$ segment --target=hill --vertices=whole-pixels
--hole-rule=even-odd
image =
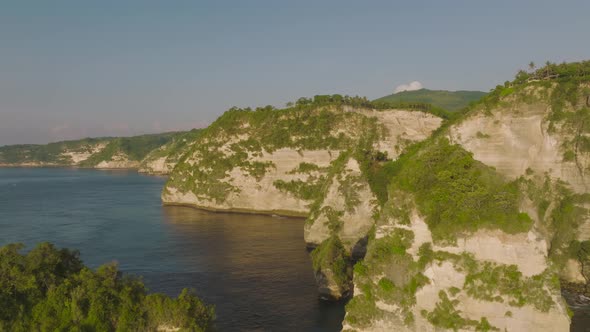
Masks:
[[[455,112],[464,108],[473,102],[477,101],[487,94],[481,91],[453,91],[439,90],[419,89],[421,90],[409,91],[405,91],[389,95],[375,100],[375,102],[398,103],[411,103],[415,102],[431,104],[451,112]]]
[[[116,168],[135,169],[148,165],[151,160],[147,156],[152,156],[154,151],[164,151],[168,154],[176,156],[182,150],[183,138],[189,137],[194,138],[200,130],[195,130],[188,132],[175,132],[124,137],[85,138],[80,140],[64,141],[40,145],[33,144],[4,146],[0,147],[0,166],[9,167],[73,167],[100,168],[112,169]],[[149,169],[145,171],[150,173]]]

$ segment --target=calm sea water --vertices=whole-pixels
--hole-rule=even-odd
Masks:
[[[95,267],[106,262],[117,261],[123,271],[142,275],[150,290],[176,296],[184,286],[194,288],[200,297],[216,306],[218,318],[216,327],[221,331],[339,331],[344,313],[343,305],[325,303],[319,300],[309,257],[303,244],[303,220],[249,215],[207,213],[189,208],[161,206],[159,195],[164,182],[163,178],[138,175],[134,172],[42,168],[38,169],[0,169],[0,245],[22,241],[29,249],[40,241],[49,241],[59,246],[79,249],[85,264]]]

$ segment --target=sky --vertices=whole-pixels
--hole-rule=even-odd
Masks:
[[[590,1],[502,0],[373,1],[323,0],[162,1],[0,0],[0,145],[48,142],[92,136],[117,136],[180,130],[206,126],[232,106],[281,106],[302,96],[337,93],[377,98],[406,87],[453,90],[488,90],[514,77],[517,70],[526,68],[530,60],[538,63],[589,60]]]

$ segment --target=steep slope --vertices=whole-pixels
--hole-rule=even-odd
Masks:
[[[42,166],[61,167],[68,166],[111,169],[116,168],[137,169],[148,154],[185,134],[186,133],[165,133],[159,134],[125,137],[89,138],[80,140],[59,142],[42,145],[16,145],[0,147],[0,166],[17,167],[38,167]],[[176,152],[172,148],[169,153]]]
[[[371,104],[364,100],[342,101],[338,99],[325,101],[319,95],[315,101],[282,110],[276,110],[270,107],[252,110],[233,109],[227,112],[202,133],[198,143],[192,146],[180,161],[171,175],[162,195],[163,202],[167,204],[184,204],[212,210],[240,211],[305,216],[309,214],[310,206],[319,195],[334,166],[344,151],[361,154],[361,148],[368,153],[380,146],[386,146],[388,155],[394,156],[406,145],[418,139],[426,137],[441,124],[441,119],[424,112],[398,110],[373,110],[365,108]]]
[[[499,87],[477,105],[463,118],[439,131],[435,136],[406,150],[402,157],[392,162],[387,199],[375,216],[375,227],[369,235],[366,257],[354,266],[354,297],[348,304],[344,330],[380,331],[491,330],[524,331],[569,331],[568,309],[560,295],[560,288],[573,283],[586,287],[588,259],[587,225],[589,200],[587,174],[588,170],[587,125],[589,101],[590,62],[544,67],[533,74],[519,73],[515,81]]]
[[[375,100],[375,102],[398,103],[416,103],[414,102],[431,104],[451,112],[454,112],[462,109],[466,107],[471,103],[479,100],[487,94],[485,92],[477,91],[451,91],[439,90],[419,89],[421,90],[409,91],[404,91],[392,94]]]
[[[183,154],[197,141],[201,131],[200,129],[193,129],[191,131],[174,135],[169,142],[151,151],[142,161],[139,168],[139,172],[144,173],[165,175],[170,173]]]

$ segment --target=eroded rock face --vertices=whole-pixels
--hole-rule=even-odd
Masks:
[[[166,157],[162,157],[152,160],[146,160],[142,162],[138,171],[141,173],[153,174],[158,175],[165,175],[170,173],[174,167],[176,163],[168,161]]]
[[[293,135],[286,147],[265,146],[259,143],[267,138],[260,136],[260,129],[246,117],[228,128],[217,128],[214,124],[209,130],[209,135],[204,136],[198,143],[207,149],[194,148],[187,153],[186,157],[174,171],[162,194],[162,201],[166,204],[183,204],[211,210],[253,212],[286,215],[307,216],[310,211],[310,205],[317,199],[313,192],[321,190],[321,184],[325,181],[332,163],[341,153],[354,146],[362,136],[372,131],[379,136],[374,141],[375,146],[399,145],[425,138],[442,123],[441,119],[427,113],[399,110],[374,111],[362,109],[358,110],[348,108],[344,110],[321,110],[316,113],[327,112],[331,127],[313,135],[319,136],[310,150],[307,136]],[[294,113],[275,120],[303,124],[306,120]],[[218,170],[212,164],[213,159],[225,167],[223,174],[211,176]],[[318,235],[309,241],[317,244],[323,239],[319,228]],[[353,224],[348,223],[344,233],[354,233]],[[393,157],[398,153],[390,150]],[[278,132],[270,134],[280,136]],[[253,172],[256,167],[260,172]]]
[[[357,246],[357,251],[362,250],[360,241],[365,238],[368,232],[374,224],[373,217],[377,207],[377,199],[371,191],[367,182],[363,177],[358,163],[355,159],[349,158],[341,171],[336,173],[331,180],[326,194],[320,207],[313,211],[306,224],[304,231],[305,242],[312,245],[318,245],[336,233],[350,252]]]
[[[316,281],[318,285],[318,291],[321,299],[332,301],[336,301],[348,298],[352,295],[353,286],[352,277],[353,273],[352,264],[352,260],[348,249],[344,247],[340,239],[334,235],[323,242],[313,250],[311,254]]]
[[[335,280],[335,276],[334,272],[330,269],[321,269],[314,272],[315,277],[318,288],[319,298],[329,301],[338,301],[347,298],[351,296],[353,287],[352,282],[352,268],[349,268],[350,272],[347,276],[349,281],[345,283],[340,283]]]
[[[234,167],[222,181],[229,183],[237,190],[231,192],[221,201],[202,195],[197,196],[191,192],[181,192],[173,186],[167,186],[162,195],[162,199],[165,204],[182,204],[210,210],[264,213],[293,216],[305,216],[309,211],[309,200],[297,197],[291,193],[281,190],[274,185],[276,180],[280,180],[285,182],[296,181],[309,182],[311,178],[326,172],[321,170],[311,174],[295,173],[300,164],[311,164],[321,168],[327,168],[336,156],[337,151],[323,150],[312,150],[300,151],[285,148],[274,151],[270,153],[264,152],[259,157],[252,157],[253,161],[271,165],[263,176],[258,179],[239,167]],[[222,149],[228,148],[233,142],[223,146]],[[190,161],[198,168],[198,161]]]
[[[545,103],[527,104],[519,103],[513,106],[517,109],[507,108],[498,109],[487,114],[482,112],[469,117],[457,125],[452,127],[449,133],[451,141],[461,145],[466,149],[474,154],[474,158],[490,166],[494,167],[501,173],[513,179],[526,174],[527,170],[542,174],[546,173],[553,178],[560,179],[568,183],[574,191],[581,193],[587,193],[589,182],[586,175],[590,160],[587,156],[582,156],[574,160],[564,160],[564,143],[571,139],[572,133],[559,130],[554,132],[548,130],[549,124],[546,120],[551,108]]]
[[[120,153],[113,156],[111,160],[106,161],[106,160],[100,162],[93,168],[102,169],[138,169],[140,162],[131,160],[129,158],[127,155]]]

